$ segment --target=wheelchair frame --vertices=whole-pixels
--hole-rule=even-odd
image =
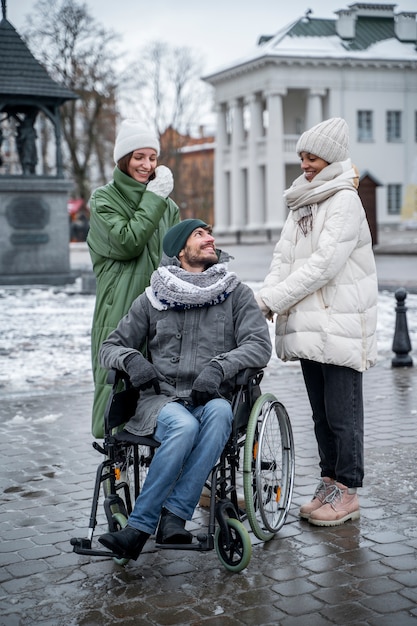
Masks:
[[[237,377],[235,392],[231,403],[234,416],[232,432],[218,462],[212,470],[205,485],[211,491],[207,530],[198,534],[191,544],[156,544],[158,548],[165,549],[208,551],[215,549],[219,559],[227,570],[237,572],[248,566],[251,557],[252,542],[244,521],[248,521],[250,528],[258,539],[268,541],[278,532],[285,522],[291,504],[295,467],[295,456],[291,423],[284,406],[270,393],[261,394],[260,383],[263,376],[263,370],[243,370]],[[74,553],[83,555],[112,557],[117,564],[124,565],[129,561],[108,550],[94,549],[92,545],[102,484],[104,495],[104,509],[110,533],[124,527],[141,488],[156,449],[160,444],[151,437],[137,436],[119,428],[134,414],[139,393],[133,388],[124,372],[111,370],[108,381],[113,385],[105,416],[105,434],[102,446],[93,441],[93,447],[107,458],[97,468],[87,538],[71,538]],[[237,476],[243,467],[244,510],[239,508],[237,493]]]

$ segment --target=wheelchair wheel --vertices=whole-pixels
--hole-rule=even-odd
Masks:
[[[251,527],[256,537],[264,541],[268,541],[277,533],[284,523],[290,507],[293,488],[295,466],[293,438],[291,424],[287,413],[283,405],[279,403],[274,395],[266,393],[260,396],[252,408],[248,423],[244,448],[244,491],[247,515]]]
[[[219,559],[226,569],[233,572],[239,572],[246,568],[251,558],[252,548],[250,537],[246,529],[240,521],[234,518],[227,518],[227,524],[229,529],[230,539],[229,547],[224,543],[220,527],[217,527],[215,535],[215,547]]]
[[[113,479],[108,479],[103,482],[103,488],[105,499],[112,493],[116,493],[119,497],[111,507],[111,514],[120,513],[126,516],[130,515],[136,499],[140,492],[147,475],[149,466],[152,459],[152,450],[147,446],[137,445],[137,461],[135,461],[135,446],[127,446],[121,450],[118,456],[118,462],[110,469],[113,473]],[[112,488],[112,481],[114,485]]]
[[[103,481],[103,490],[105,501],[105,511],[108,519],[109,531],[114,533],[115,527],[115,515],[120,515],[127,518],[131,511],[131,496],[133,492],[132,455],[129,447],[119,452],[117,462],[110,466],[107,474],[108,478]]]
[[[113,517],[114,526],[116,530],[120,530],[126,526],[127,524],[127,519],[123,514],[119,513],[115,513],[114,512]],[[121,558],[113,557],[113,561],[117,564],[123,566],[127,564],[129,560],[129,559],[125,558]]]

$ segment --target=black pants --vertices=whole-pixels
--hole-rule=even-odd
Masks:
[[[361,487],[364,474],[364,454],[363,450],[364,424],[362,382],[362,374],[350,368],[323,364],[312,361],[301,359],[301,366],[310,403],[313,413],[314,429],[317,442],[320,460],[321,476],[327,476],[334,479],[348,487]]]

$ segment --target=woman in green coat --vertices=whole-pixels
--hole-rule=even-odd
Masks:
[[[168,197],[173,188],[172,172],[166,166],[156,166],[160,150],[158,139],[154,133],[135,120],[125,120],[121,125],[114,147],[114,160],[116,164],[112,181],[94,191],[90,200],[90,228],[87,240],[96,278],[96,298],[91,337],[92,365],[95,389],[92,420],[93,437],[102,438],[104,433],[104,413],[111,387],[107,384],[107,371],[98,364],[98,353],[102,343],[117,326],[121,318],[126,314],[135,298],[141,294],[149,284],[152,272],[158,267],[162,254],[162,240],[168,229],[180,221],[179,210],[176,204]]]

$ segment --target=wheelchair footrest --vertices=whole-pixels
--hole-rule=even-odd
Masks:
[[[87,538],[71,538],[70,543],[73,547],[73,552],[81,555],[98,556],[102,556],[112,558],[120,558],[120,555],[107,550],[96,550],[91,547],[91,540]]]
[[[160,544],[155,542],[155,547],[159,549],[189,550],[194,551],[209,551],[214,549],[214,543],[213,536],[209,534],[209,535],[202,534],[197,536],[197,542],[193,543],[183,544]]]

